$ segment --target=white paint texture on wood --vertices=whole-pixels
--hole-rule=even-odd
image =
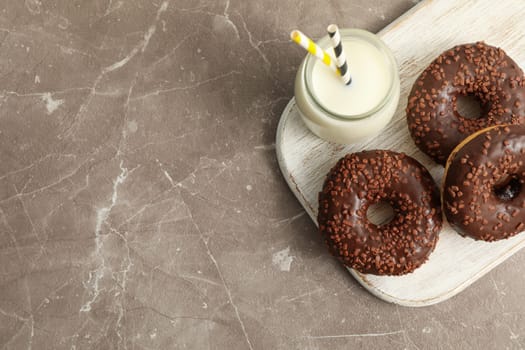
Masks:
[[[429,170],[440,187],[444,168],[436,164],[416,148],[408,132],[404,110],[406,106],[407,96],[416,78],[429,63],[443,51],[455,45],[483,40],[488,44],[501,47],[523,68],[525,64],[525,1],[519,0],[494,1],[490,0],[435,0],[421,3],[379,33],[381,37],[392,50],[399,64],[401,80],[401,99],[395,115],[390,124],[376,137],[361,143],[347,146],[328,143],[314,136],[304,125],[297,112],[294,100],[290,101],[281,118],[277,134],[276,149],[281,169],[291,189],[316,224],[317,197],[327,172],[343,154],[370,149],[387,149],[408,154],[421,162]],[[525,233],[507,240],[491,243],[476,241],[460,236],[445,223],[437,246],[427,262],[413,273],[399,277],[364,275],[350,269],[352,275],[373,294],[387,301],[406,306],[425,306],[443,301],[457,294],[525,245]]]

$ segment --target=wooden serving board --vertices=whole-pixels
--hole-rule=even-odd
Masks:
[[[482,40],[489,44],[501,47],[523,68],[525,61],[525,0],[505,0],[501,1],[485,0],[429,0],[421,3],[381,31],[379,35],[392,50],[400,67],[401,87],[401,98],[395,115],[391,122],[377,137],[361,143],[347,146],[334,144],[319,139],[306,128],[297,112],[293,98],[283,112],[278,128],[276,146],[279,164],[289,186],[312,219],[317,225],[317,196],[322,186],[326,174],[339,158],[348,153],[370,149],[388,149],[405,153],[415,158],[426,167],[440,186],[444,168],[436,164],[416,148],[408,132],[404,110],[406,106],[407,96],[416,78],[429,63],[443,51],[455,45]],[[398,277],[365,275],[349,269],[350,273],[367,289],[376,296],[387,301],[406,306],[426,306],[446,300],[461,291],[523,247],[525,243],[525,233],[503,241],[491,243],[476,241],[460,236],[445,222],[436,248],[427,262],[413,273]]]

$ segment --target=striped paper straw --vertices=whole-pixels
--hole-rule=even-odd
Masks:
[[[305,49],[311,54],[319,59],[337,73],[340,73],[332,57],[325,51],[314,42],[314,41],[298,30],[291,31],[291,39]]]
[[[352,80],[349,72],[346,57],[343,48],[341,40],[341,36],[337,25],[332,24],[328,26],[327,30],[332,43],[335,55],[335,59],[343,81],[346,85],[350,84]]]

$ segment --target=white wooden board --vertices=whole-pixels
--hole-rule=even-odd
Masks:
[[[279,164],[289,186],[312,219],[317,225],[317,196],[322,186],[326,174],[339,158],[348,153],[369,149],[388,149],[409,154],[427,167],[438,184],[441,184],[443,169],[416,148],[408,132],[404,110],[406,106],[407,96],[417,76],[441,52],[455,45],[482,40],[489,44],[501,47],[523,68],[525,64],[525,1],[521,0],[430,0],[419,4],[379,33],[381,37],[392,50],[399,64],[401,80],[401,95],[400,102],[393,120],[379,136],[358,144],[347,146],[332,144],[319,139],[308,130],[302,122],[292,99],[283,113],[278,127],[276,145]],[[364,275],[349,269],[352,275],[370,292],[384,300],[406,306],[425,306],[443,301],[458,293],[516,252],[525,245],[525,233],[503,241],[488,243],[461,237],[445,223],[435,250],[427,262],[413,273],[399,277]]]

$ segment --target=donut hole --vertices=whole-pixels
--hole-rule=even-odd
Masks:
[[[511,174],[513,175],[506,175],[499,179],[493,187],[493,190],[497,198],[503,201],[509,201],[515,198],[520,194],[522,185],[517,175]]]
[[[463,118],[473,120],[481,118],[483,114],[483,106],[481,101],[476,95],[472,94],[468,94],[466,95],[457,95],[455,103],[455,110],[458,115]]]
[[[394,209],[388,202],[384,201],[380,201],[369,206],[367,210],[367,218],[369,222],[377,226],[381,226],[390,223],[393,219],[395,215]]]

